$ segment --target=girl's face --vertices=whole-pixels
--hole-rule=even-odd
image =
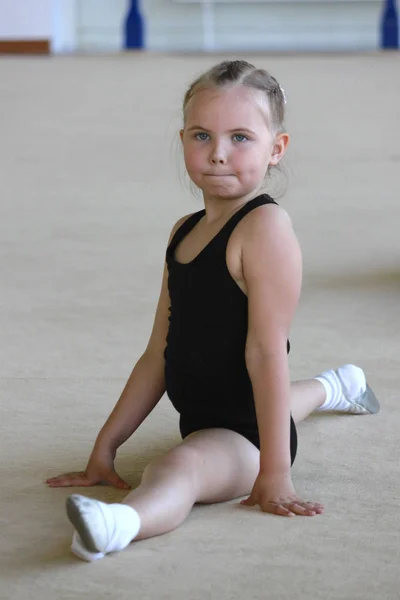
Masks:
[[[236,86],[224,90],[208,89],[197,92],[187,104],[184,128],[181,133],[186,168],[191,179],[203,192],[206,198],[235,199],[244,197],[259,189],[262,185],[269,165],[276,165],[285,152],[290,137],[286,134],[273,135],[267,126],[268,105],[263,93],[244,86]]]

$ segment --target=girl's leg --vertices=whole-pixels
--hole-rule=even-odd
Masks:
[[[119,525],[113,515],[113,506],[117,506],[116,511],[126,510],[131,506],[134,510],[125,514],[132,521],[131,530],[135,530],[138,515],[140,519],[140,530],[135,532],[129,539],[142,539],[167,533],[180,525],[187,517],[195,503],[211,503],[222,502],[250,494],[259,470],[259,451],[247,439],[235,432],[225,429],[216,428],[194,432],[166,454],[153,460],[145,469],[140,485],[126,497],[122,504],[90,507],[91,499],[83,499],[90,504],[87,509],[79,510],[78,523],[84,521],[83,530],[96,531],[96,522],[103,525],[103,539],[109,538],[109,530],[118,539],[120,527],[125,539],[128,534],[122,530],[127,527],[125,517],[118,517]],[[339,383],[336,391],[334,384],[329,384],[332,389],[329,398],[329,410],[336,392],[339,406],[343,401],[349,405],[350,410],[345,406],[346,411],[353,412],[368,406],[368,412],[379,411],[379,404],[369,387],[363,392],[359,387],[359,383],[353,375],[361,370],[351,364],[337,370],[323,373],[324,380],[338,379]],[[325,404],[329,388],[316,379],[292,382],[291,387],[291,410],[294,421],[298,423],[315,410]],[[107,548],[105,552],[115,551],[104,543],[95,543],[96,548]],[[129,543],[116,541],[115,549],[121,549]],[[356,382],[354,402],[351,395],[351,386]],[[109,528],[104,529],[104,519],[109,520]],[[135,520],[130,512],[137,516]]]
[[[145,468],[140,485],[126,496],[122,503],[126,508],[132,507],[136,513],[136,519],[128,513],[118,517],[111,514],[115,510],[121,513],[122,505],[107,505],[82,497],[73,498],[70,502],[70,519],[85,538],[87,546],[92,553],[100,546],[104,548],[107,544],[103,542],[94,542],[88,529],[94,531],[105,519],[110,521],[108,528],[116,538],[116,547],[125,546],[130,533],[124,530],[119,536],[117,520],[126,527],[129,518],[129,530],[135,531],[134,535],[136,540],[144,539],[170,532],[184,522],[195,503],[211,503],[227,501],[250,494],[259,470],[259,450],[243,436],[227,429],[215,428],[195,432],[188,436],[177,446],[162,456],[156,458]],[[292,387],[292,417],[298,423],[324,401],[325,390],[320,382],[313,380],[293,382]],[[93,560],[94,556],[87,555],[80,542],[74,552],[87,560]],[[109,533],[104,531],[104,539],[109,539]],[[137,533],[138,516],[140,520],[140,529]],[[101,558],[101,552],[96,558]]]
[[[323,404],[326,398],[326,391],[323,385],[320,381],[313,379],[296,381],[291,383],[291,408],[293,420],[297,424],[304,420],[312,412]]]
[[[187,517],[195,503],[210,503],[227,501],[250,493],[259,470],[259,450],[241,435],[226,429],[207,429],[190,434],[183,442],[163,456],[156,458],[145,468],[140,485],[125,498],[123,503],[131,506],[140,514],[141,526],[137,540],[164,534],[178,527]]]
[[[122,504],[108,504],[78,495],[70,496],[67,500],[68,515],[76,530],[73,538],[72,551],[81,558],[90,561],[103,558],[106,553],[122,550],[134,539],[142,539],[164,534],[178,527],[187,517],[194,503],[213,503],[226,501],[250,494],[259,470],[259,450],[245,438],[236,432],[221,428],[215,428],[194,432],[166,454],[153,460],[145,469],[140,485],[126,497]]]
[[[293,382],[291,386],[291,393],[292,415],[296,424],[302,421],[313,411],[337,411],[361,415],[376,414],[380,409],[380,405],[373,391],[368,385],[364,371],[360,367],[350,364],[346,364],[336,369],[331,369],[322,373],[313,379]]]
[[[259,450],[240,434],[224,429],[209,429],[192,433],[178,446],[163,456],[156,459],[146,467],[140,485],[125,498],[123,503],[130,505],[140,514],[142,524],[139,534],[135,539],[143,539],[171,531],[180,525],[186,518],[195,502],[219,502],[250,494],[259,469]],[[303,420],[313,411],[324,403],[327,393],[321,382],[312,379],[293,382],[291,386],[291,408],[293,419],[296,424]]]

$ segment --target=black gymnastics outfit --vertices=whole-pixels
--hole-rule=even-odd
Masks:
[[[259,449],[260,443],[252,385],[245,363],[245,348],[248,325],[248,301],[246,296],[230,275],[226,263],[226,248],[233,230],[244,216],[257,207],[266,204],[276,203],[270,196],[263,194],[248,202],[228,220],[219,232],[190,263],[184,264],[177,262],[174,257],[175,248],[205,214],[205,210],[198,211],[188,218],[176,232],[166,252],[168,272],[168,287],[171,301],[167,345],[164,352],[166,389],[168,397],[180,415],[179,425],[182,438],[197,430],[216,427],[234,430],[245,437]],[[292,466],[297,452],[297,431],[291,415],[291,426],[290,450]],[[289,339],[286,348],[290,352]]]

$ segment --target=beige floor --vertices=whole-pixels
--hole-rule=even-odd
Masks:
[[[259,65],[268,68],[281,80],[288,97],[288,125],[294,140],[288,158],[291,186],[281,202],[290,212],[304,251],[305,280],[301,304],[293,327],[291,365],[293,379],[311,376],[326,368],[352,361],[362,366],[381,401],[382,413],[372,417],[314,415],[299,427],[300,447],[292,475],[299,495],[327,504],[324,517],[288,520],[238,506],[236,502],[196,508],[176,532],[134,544],[127,550],[90,566],[69,554],[72,529],[64,513],[64,501],[73,489],[48,489],[43,479],[64,471],[84,468],[95,435],[115,403],[148,338],[158,295],[166,240],[173,222],[180,216],[203,207],[179,181],[179,156],[172,139],[179,124],[181,99],[190,78],[221,57],[130,56],[0,60],[1,136],[0,266],[1,274],[1,543],[1,600],[104,598],[153,600],[160,599],[382,600],[399,598],[400,518],[399,444],[400,260],[399,220],[400,54],[362,56],[249,57]],[[177,416],[166,396],[134,436],[122,447],[117,458],[117,471],[135,486],[147,461],[179,442]],[[118,501],[122,493],[102,486],[84,492],[103,500]]]

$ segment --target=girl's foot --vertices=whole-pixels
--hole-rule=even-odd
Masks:
[[[71,548],[72,553],[76,556],[80,558],[89,562],[93,562],[100,559],[104,558],[105,554],[100,552],[90,552],[84,545],[77,531],[74,531]]]
[[[363,369],[351,364],[347,364],[340,367],[336,370],[332,369],[321,374],[313,379],[320,381],[324,385],[326,392],[326,399],[323,405],[316,409],[318,411],[326,411],[328,410],[345,412],[353,414],[374,414],[378,413],[380,409],[380,405],[374,393],[367,383]]]
[[[109,504],[77,494],[68,497],[66,504],[67,515],[76,530],[71,549],[78,556],[86,560],[96,560],[103,557],[107,553],[114,552],[124,549],[138,534],[140,527],[140,518],[137,512],[131,507],[125,504]]]

